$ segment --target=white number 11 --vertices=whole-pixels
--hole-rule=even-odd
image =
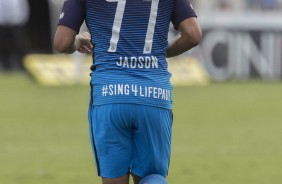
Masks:
[[[123,17],[126,3],[126,0],[105,0],[108,2],[118,2],[117,5],[116,14],[115,12],[115,17],[112,29],[112,36],[110,41],[110,45],[108,51],[109,52],[116,52],[117,46],[117,44],[119,40],[120,31]],[[153,37],[156,23],[157,13],[158,8],[159,0],[152,0],[151,8],[150,12],[150,16],[148,25],[147,30],[145,42],[143,52],[145,54],[151,53],[153,41]]]

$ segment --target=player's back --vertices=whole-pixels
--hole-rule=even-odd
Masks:
[[[167,36],[173,8],[174,0],[86,0],[86,22],[91,33],[92,37],[92,41],[95,46],[94,53],[95,53],[94,64],[92,75],[92,85],[95,87],[93,93],[96,105],[111,103],[133,103],[142,104],[167,108],[171,108],[171,85],[169,81],[171,75],[167,70],[166,54],[167,42]]]

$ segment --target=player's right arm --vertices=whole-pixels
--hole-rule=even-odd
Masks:
[[[176,0],[175,3],[173,20],[172,21],[175,27],[180,33],[169,45],[166,52],[167,53],[167,57],[173,57],[181,54],[185,52],[198,45],[202,38],[202,32],[199,23],[198,23],[196,14],[193,9],[189,1],[187,0]]]
[[[85,0],[68,0],[64,2],[64,3],[58,26],[55,34],[54,43],[54,47],[58,52],[63,53],[69,53],[69,54],[74,52],[77,51],[84,53],[91,53],[93,49],[93,47],[90,41],[91,37],[89,33],[88,32],[84,32],[80,34],[78,34],[85,17]]]

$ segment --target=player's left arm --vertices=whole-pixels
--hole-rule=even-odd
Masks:
[[[54,42],[54,46],[57,51],[61,53],[69,53],[69,54],[74,52],[77,51],[84,53],[92,53],[93,47],[91,43],[91,37],[89,33],[88,32],[84,32],[80,34],[78,34],[81,26],[85,18],[85,0],[68,0],[64,2],[64,3],[62,11],[58,25],[55,35]]]
[[[70,54],[76,51],[78,51],[82,53],[86,53],[91,54],[93,49],[93,47],[90,40],[91,40],[91,37],[89,33],[87,32],[85,32],[78,34],[72,29],[68,27],[61,25],[60,24],[57,28],[54,40],[54,46],[57,51],[61,53],[66,53]]]
[[[201,28],[198,22],[196,13],[194,11],[189,1],[185,0],[175,0],[174,16],[172,21],[175,27],[180,33],[169,45],[166,52],[167,53],[167,57],[173,57],[181,54],[191,49],[199,44],[202,38],[202,33]]]
[[[55,50],[59,52],[60,53],[72,53],[76,51],[75,40],[76,35],[76,31],[70,28],[65,26],[59,25],[57,28],[54,39],[54,46]]]

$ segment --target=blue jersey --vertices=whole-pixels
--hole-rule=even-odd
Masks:
[[[180,22],[188,18],[196,16],[194,11],[188,0],[69,0],[65,2],[59,25],[63,25],[78,31],[84,19],[92,36],[91,40],[94,46],[93,64],[92,68],[91,79],[93,105],[101,105],[113,103],[128,103],[148,105],[164,108],[171,109],[172,103],[172,86],[170,82],[171,74],[167,71],[166,51],[168,44],[167,39],[170,21],[172,21],[176,29]]]

